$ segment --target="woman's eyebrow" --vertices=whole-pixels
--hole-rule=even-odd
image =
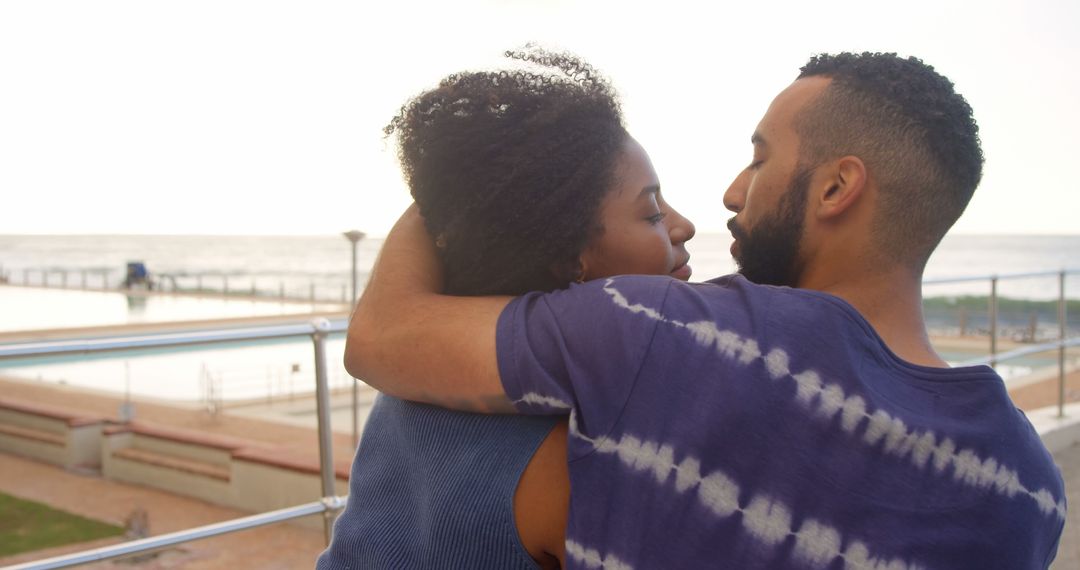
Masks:
[[[658,194],[660,191],[660,185],[650,185],[643,188],[639,194],[638,198],[639,200],[644,197],[650,194]]]

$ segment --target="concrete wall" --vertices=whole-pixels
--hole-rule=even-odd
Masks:
[[[60,466],[66,467],[68,456],[66,446],[0,433],[0,450],[13,454]]]
[[[120,432],[107,436],[101,452],[101,470],[104,478],[143,485],[168,491],[180,495],[201,499],[215,504],[231,506],[231,491],[230,482],[168,467],[161,466],[117,456],[114,452],[121,449],[132,447],[140,447],[136,443],[148,438],[140,438],[138,434],[130,432]]]
[[[10,409],[0,408],[0,423],[51,433],[63,435],[67,432],[68,424],[65,420]]]
[[[320,500],[322,497],[321,478],[318,473],[301,472],[282,467],[241,459],[233,459],[233,497],[235,502],[232,506],[254,512],[260,512],[279,509]],[[322,517],[306,517],[294,522],[308,528],[322,529]],[[344,495],[348,493],[348,482],[335,478],[335,494]]]
[[[133,432],[134,438],[131,445],[136,448],[163,454],[219,466],[228,466],[231,459],[231,451],[207,446],[197,443],[181,442],[152,436],[140,433]]]
[[[92,424],[69,428],[67,433],[66,466],[70,468],[84,468],[99,469],[101,464],[102,424]]]
[[[66,419],[50,417],[29,412],[4,408],[0,408],[0,424],[31,431],[58,438],[60,442],[55,442],[7,433],[0,433],[0,449],[15,454],[67,468],[97,468],[100,464],[102,423],[84,423],[72,427]]]

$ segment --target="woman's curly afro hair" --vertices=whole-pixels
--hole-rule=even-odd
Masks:
[[[579,254],[602,229],[598,221],[599,204],[614,184],[614,166],[627,138],[617,98],[608,82],[578,57],[530,48],[504,53],[509,58],[528,63],[527,69],[460,73],[445,77],[438,86],[409,100],[384,131],[398,136],[400,161],[407,182],[439,250],[446,272],[446,293],[466,295],[501,294],[516,295],[533,290],[551,290],[565,286],[577,276]]]

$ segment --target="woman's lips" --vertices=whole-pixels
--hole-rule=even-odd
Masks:
[[[670,273],[670,275],[675,278],[683,280],[688,280],[692,274],[692,268],[686,262],[680,266],[674,269]]]

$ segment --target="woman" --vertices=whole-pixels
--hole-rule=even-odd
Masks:
[[[407,103],[385,131],[399,136],[399,155],[408,184],[444,264],[447,292],[460,295],[517,294],[567,287],[576,282],[625,273],[668,274],[685,280],[691,275],[684,243],[693,236],[694,226],[665,203],[648,155],[623,127],[620,108],[609,84],[576,57],[533,50],[506,54],[534,65],[531,71],[457,73]],[[349,505],[336,523],[333,543],[319,559],[318,568],[560,568],[569,498],[565,418],[489,416],[455,412],[380,396],[371,412],[352,470]]]

